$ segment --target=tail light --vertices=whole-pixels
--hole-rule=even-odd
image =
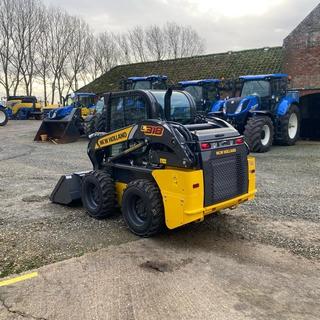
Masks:
[[[235,144],[238,145],[245,143],[244,142],[244,138],[240,137],[242,138],[238,138],[235,140]]]
[[[203,150],[207,150],[211,149],[211,144],[209,143],[201,143],[201,149]]]

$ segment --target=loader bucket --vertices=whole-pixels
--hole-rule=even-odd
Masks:
[[[66,205],[70,205],[78,203],[81,201],[81,183],[83,176],[91,171],[87,171],[85,172],[73,173],[73,174],[61,176],[58,182],[50,196],[50,200],[54,203]]]
[[[61,119],[53,119],[47,118],[43,120],[41,125],[33,141],[42,141],[41,137],[46,135],[48,140],[53,140],[58,143],[68,143],[73,142],[79,139],[80,135],[79,129],[77,125],[80,115],[80,109],[73,109],[70,114],[65,117]]]

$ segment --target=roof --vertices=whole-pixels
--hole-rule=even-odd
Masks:
[[[201,79],[199,80],[195,80],[181,81],[178,83],[182,86],[201,85],[200,86],[204,84],[216,83],[220,83],[222,81],[218,79]]]
[[[135,81],[148,81],[153,80],[151,81],[156,80],[167,80],[168,78],[167,76],[163,75],[151,75],[147,76],[143,76],[137,77],[138,76],[133,77],[129,77],[128,80]]]
[[[96,94],[92,92],[76,92],[75,94],[78,96],[96,96]]]
[[[133,64],[116,66],[106,73],[89,84],[80,89],[79,92],[90,91],[97,93],[101,93],[118,90],[121,79],[136,76],[141,76],[155,74],[166,74],[172,83],[177,83],[181,81],[197,79],[224,78],[237,78],[242,75],[249,74],[265,74],[281,72],[282,66],[283,52],[282,47],[273,47],[269,48],[264,48],[213,54],[184,58],[151,62],[137,63]]]
[[[276,79],[287,78],[288,76],[288,74],[276,73],[277,74],[272,74],[256,75],[252,75],[240,76],[239,79],[244,80],[259,80]]]
[[[314,38],[319,39],[316,37],[312,37],[314,32],[319,32],[320,28],[320,2],[307,16],[303,21],[299,23],[295,29],[284,39],[284,46],[286,47],[290,47],[300,45],[305,46],[306,44],[306,39],[302,36],[300,35],[307,34],[311,39]]]

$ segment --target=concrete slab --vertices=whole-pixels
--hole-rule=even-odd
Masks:
[[[320,264],[275,248],[237,240],[227,241],[205,234],[197,239],[189,238],[182,232],[178,236],[171,235],[156,239],[145,239],[107,248],[84,256],[40,268],[38,277],[8,286],[0,288],[0,319],[67,319],[71,320],[126,319],[231,319],[319,319],[320,309]]]

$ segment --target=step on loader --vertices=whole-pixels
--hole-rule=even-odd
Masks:
[[[105,99],[107,113],[106,120],[106,132],[95,133],[90,138],[87,152],[93,166],[92,170],[62,176],[50,197],[52,202],[67,205],[81,201],[90,216],[97,219],[106,218],[114,214],[116,207],[120,207],[127,226],[134,234],[145,237],[154,235],[165,227],[173,229],[189,223],[203,220],[206,215],[228,208],[233,209],[241,203],[253,199],[255,194],[255,159],[248,155],[248,149],[243,137],[230,124],[219,118],[213,118],[194,121],[196,105],[189,93],[182,91],[144,91],[140,90],[108,94]]]

